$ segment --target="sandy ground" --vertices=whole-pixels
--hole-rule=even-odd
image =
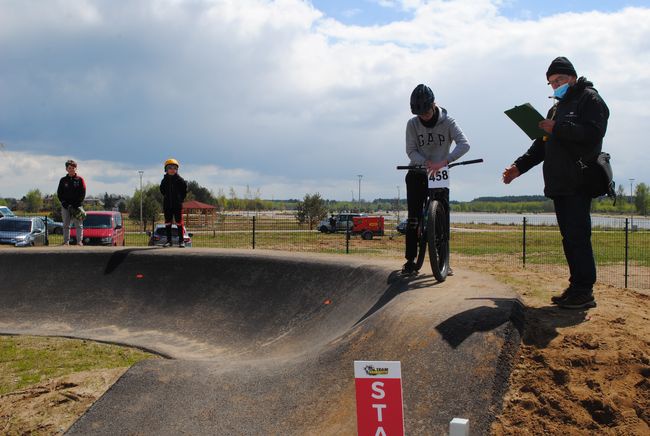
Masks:
[[[114,368],[81,372],[49,380],[27,388],[9,393],[0,396],[0,435],[25,435],[29,434],[48,435],[57,435],[62,434],[125,372],[128,368]]]
[[[452,260],[455,267],[468,268],[487,273],[509,284],[520,293],[527,308],[523,341],[515,361],[502,411],[491,428],[494,435],[549,434],[578,435],[593,434],[616,435],[650,435],[650,297],[646,291],[627,290],[599,284],[595,290],[598,307],[581,311],[563,310],[549,304],[550,296],[562,290],[566,283],[566,269],[538,271],[531,267],[513,271],[512,266],[492,263],[487,270],[486,263],[459,258]],[[53,380],[19,391],[0,396],[0,434],[61,434],[98,398],[118,379],[125,369],[114,369],[79,373]]]
[[[493,264],[487,272],[509,283],[520,293],[527,308],[523,340],[509,382],[509,388],[504,398],[502,414],[498,417],[492,428],[494,435],[518,435],[522,434],[549,435],[650,435],[650,296],[644,291],[627,290],[600,284],[594,289],[598,307],[587,310],[566,310],[550,305],[550,296],[560,292],[566,285],[566,271],[561,267],[549,277],[549,272],[538,272],[530,268],[513,271],[511,266]],[[485,270],[485,266],[471,265],[471,261],[460,260],[458,264]]]

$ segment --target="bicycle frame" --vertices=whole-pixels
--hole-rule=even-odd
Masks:
[[[429,188],[421,211],[419,215],[417,235],[418,239],[418,253],[415,261],[418,271],[423,264],[426,256],[426,247],[429,246],[429,258],[433,274],[440,283],[445,280],[449,271],[449,239],[450,231],[449,218],[450,210],[448,194],[449,188]],[[447,168],[461,165],[465,165],[483,162],[483,158],[452,163]],[[398,166],[397,169],[418,170],[427,168],[422,166]]]

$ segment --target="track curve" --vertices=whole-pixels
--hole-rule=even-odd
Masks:
[[[455,416],[471,417],[474,430],[487,429],[495,409],[500,403],[500,395],[518,339],[516,327],[519,306],[511,291],[490,280],[467,271],[438,286],[427,276],[408,281],[394,277],[395,264],[355,258],[249,251],[133,249],[47,249],[23,251],[3,250],[0,256],[0,333],[71,336],[127,344],[157,352],[172,359],[142,362],[129,370],[67,433],[72,434],[316,434],[355,434],[353,360],[401,360],[403,365],[406,426],[407,434],[432,434],[444,431],[449,420]]]

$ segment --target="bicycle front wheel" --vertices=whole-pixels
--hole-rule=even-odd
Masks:
[[[441,282],[445,281],[449,271],[449,249],[448,226],[446,212],[444,206],[440,201],[435,200],[430,203],[427,215],[427,227],[426,232],[429,251],[429,258],[433,274],[437,281]]]

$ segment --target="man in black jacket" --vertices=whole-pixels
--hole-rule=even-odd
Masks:
[[[71,219],[76,229],[76,237],[77,245],[83,245],[83,221],[73,215],[74,209],[81,207],[85,198],[86,192],[85,180],[76,173],[77,167],[77,163],[73,160],[68,160],[65,164],[67,175],[60,179],[57,190],[57,195],[62,207],[63,229],[63,245],[69,245],[70,235],[70,225]]]
[[[603,138],[606,132],[609,113],[608,108],[590,81],[583,77],[578,78],[574,67],[566,57],[557,57],[550,65],[546,74],[548,84],[552,86],[556,103],[550,110],[546,118],[538,126],[548,134],[534,141],[530,149],[503,172],[503,180],[506,184],[543,161],[544,194],[553,200],[557,219],[562,237],[564,251],[570,271],[569,286],[561,295],[552,297],[551,301],[561,307],[577,309],[596,306],[593,294],[593,286],[596,280],[596,269],[591,242],[591,197],[588,193],[582,173],[583,163],[593,162],[601,151]]]
[[[182,216],[182,205],[185,199],[187,191],[187,183],[178,173],[179,162],[175,159],[169,159],[164,163],[165,175],[162,180],[160,186],[160,191],[163,196],[163,208],[165,221],[167,241],[163,246],[168,247],[172,245],[172,220],[176,220],[179,242],[179,247],[185,247]]]

